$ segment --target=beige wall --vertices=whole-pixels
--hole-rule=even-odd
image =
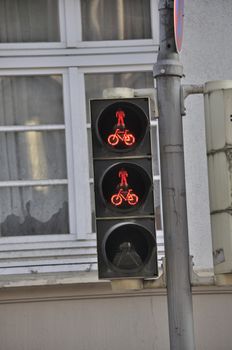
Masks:
[[[232,54],[231,45],[228,45],[228,41],[232,38],[232,0],[185,0],[184,37],[183,44],[183,48],[181,52],[181,61],[184,67],[184,73],[186,77],[182,79],[182,84],[202,84],[209,80],[232,79]],[[205,126],[203,102],[203,95],[193,95],[188,97],[185,103],[187,116],[183,118],[184,130],[185,165],[187,203],[189,231],[190,252],[194,257],[195,268],[200,269],[210,268],[212,265],[212,253],[209,210],[207,165],[205,139]]]
[[[166,298],[164,290],[145,290],[137,292],[112,293],[108,283],[99,283],[97,284],[83,284],[70,286],[48,287],[8,288],[0,290],[0,350],[7,350],[135,350],[169,350],[169,345]],[[197,350],[232,350],[232,288],[198,287],[194,292],[194,309],[195,329]]]

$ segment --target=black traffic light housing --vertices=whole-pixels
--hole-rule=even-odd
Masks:
[[[93,154],[94,182],[97,236],[98,266],[99,278],[107,278],[152,277],[157,275],[157,250],[155,228],[152,166],[150,129],[149,102],[148,98],[98,99],[90,101]]]

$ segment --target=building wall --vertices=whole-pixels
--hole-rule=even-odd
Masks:
[[[13,289],[2,290],[0,296],[0,312],[1,316],[0,327],[1,350],[8,350],[78,350],[115,350],[119,349],[134,350],[169,350],[169,342],[166,299],[165,290],[145,290],[137,292],[112,293],[108,283],[77,285],[68,286]],[[194,292],[194,313],[196,344],[196,350],[231,350],[232,295],[232,289],[210,287],[212,288],[198,288]]]
[[[232,2],[228,0],[216,1],[218,0],[185,0],[184,38],[181,56],[181,61],[184,67],[185,78],[183,80],[183,84],[202,84],[209,80],[232,79],[232,51],[229,43],[232,37]],[[189,232],[190,246],[191,254],[194,256],[195,268],[203,269],[212,267],[212,256],[208,194],[208,186],[206,156],[204,116],[203,99],[202,95],[191,95],[186,101],[186,117],[184,117],[184,133],[186,176],[187,197]]]

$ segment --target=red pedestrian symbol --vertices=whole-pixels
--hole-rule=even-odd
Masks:
[[[122,109],[118,109],[115,115],[117,119],[116,129],[115,132],[109,135],[107,140],[109,145],[113,146],[113,147],[119,144],[120,143],[122,143],[127,146],[132,146],[135,142],[135,138],[133,134],[127,129],[125,129],[126,125],[125,124],[125,113]]]
[[[129,188],[128,187],[128,183],[127,179],[128,177],[128,173],[125,169],[121,169],[118,174],[118,176],[120,179],[119,189],[118,193],[112,195],[111,198],[111,203],[115,206],[119,207],[123,202],[127,202],[129,205],[133,206],[137,204],[139,199],[139,198],[134,192],[133,194],[133,189]]]
[[[116,113],[116,117],[118,121],[117,122],[117,127],[123,126],[121,127],[125,128],[125,121],[124,123],[125,114],[123,110],[122,109],[118,109]]]
[[[119,178],[121,179],[120,183],[120,187],[128,187],[127,176],[128,178],[128,172],[126,170],[122,169],[121,169],[118,174]]]

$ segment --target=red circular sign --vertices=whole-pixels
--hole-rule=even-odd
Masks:
[[[179,52],[181,51],[183,36],[183,29],[184,11],[184,0],[174,0],[174,26],[175,40],[177,52]]]

